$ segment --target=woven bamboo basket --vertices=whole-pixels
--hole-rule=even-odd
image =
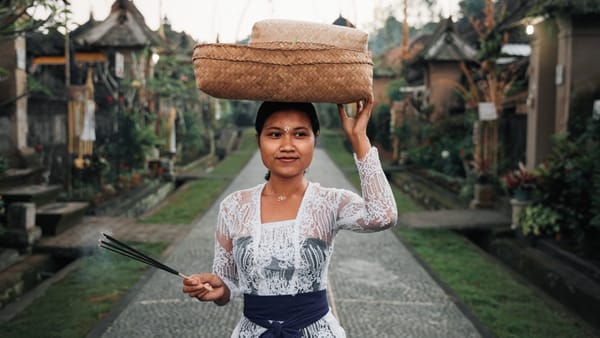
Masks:
[[[361,52],[367,52],[368,46],[368,34],[358,29],[322,23],[281,19],[267,19],[258,21],[253,25],[249,45],[255,46],[274,41],[299,42],[307,42],[327,45],[339,48],[355,50]]]
[[[275,42],[263,42],[250,46],[230,44],[199,44],[194,48],[193,63],[197,88],[214,97],[228,99],[240,99],[264,101],[350,103],[369,97],[372,92],[372,60],[368,53],[335,47],[317,43]]]

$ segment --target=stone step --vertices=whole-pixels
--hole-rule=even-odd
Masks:
[[[41,181],[41,176],[44,169],[42,168],[9,168],[4,174],[0,176],[0,189],[7,189],[21,186],[34,184]]]
[[[2,308],[20,297],[40,282],[48,272],[56,270],[55,264],[50,255],[27,255],[26,257],[0,272],[0,308]]]
[[[36,223],[42,230],[42,236],[53,236],[63,232],[79,222],[86,212],[90,204],[86,202],[58,202],[46,205],[36,210]]]
[[[55,201],[62,189],[61,185],[25,185],[4,189],[0,189],[0,194],[6,205],[17,202],[21,202],[36,203],[36,208]]]
[[[19,254],[19,253],[16,249],[6,248],[0,248],[0,271],[4,270],[17,262],[22,258]]]
[[[503,213],[494,210],[482,209],[453,209],[451,210],[443,210],[427,211],[403,213],[398,216],[398,225],[410,228],[437,228],[461,230],[466,229],[492,229],[496,228],[509,227],[512,219]]]

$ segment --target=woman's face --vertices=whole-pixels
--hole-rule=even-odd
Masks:
[[[259,136],[258,143],[263,163],[271,171],[271,177],[291,178],[303,174],[312,162],[315,145],[315,137],[310,121],[306,113],[294,110],[284,111],[274,113],[266,119],[261,133]]]

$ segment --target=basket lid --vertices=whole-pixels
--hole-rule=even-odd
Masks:
[[[368,34],[355,28],[345,27],[336,25],[304,21],[279,19],[267,19],[256,22],[253,26],[249,44],[251,46],[256,44],[259,45],[271,42],[292,42],[311,43],[331,46],[342,49],[348,49],[366,53],[368,49]]]

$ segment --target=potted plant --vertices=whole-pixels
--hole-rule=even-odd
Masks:
[[[557,238],[560,236],[560,226],[558,222],[560,218],[560,214],[555,210],[549,207],[539,203],[526,206],[519,215],[519,225],[517,229],[517,235],[521,235],[534,241],[537,237],[545,236]]]
[[[507,189],[511,192],[514,199],[518,201],[527,201],[531,200],[533,191],[534,191],[536,184],[536,175],[532,172],[527,170],[522,162],[519,162],[518,169],[510,172],[503,176],[503,181]]]

